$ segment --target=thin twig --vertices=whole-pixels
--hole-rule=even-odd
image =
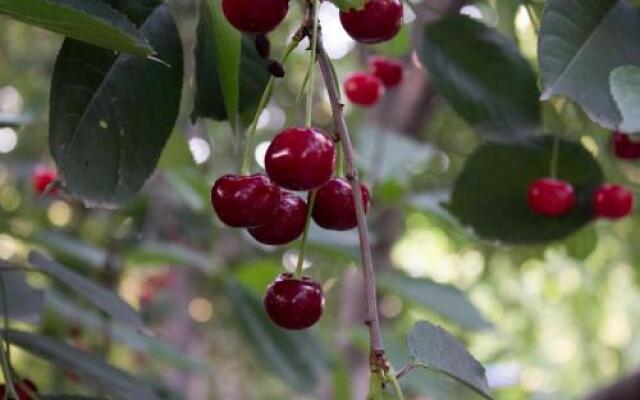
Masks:
[[[396,379],[400,380],[402,378],[411,372],[417,365],[415,362],[410,362],[400,369],[396,374]]]

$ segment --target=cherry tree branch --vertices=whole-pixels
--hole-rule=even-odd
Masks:
[[[343,110],[344,106],[341,102],[337,79],[333,71],[332,66],[322,42],[321,34],[318,34],[317,42],[318,62],[330,100],[336,132],[344,153],[344,160],[345,176],[351,185],[354,197],[360,244],[360,248],[363,271],[367,309],[367,323],[370,333],[370,360],[372,373],[388,369],[382,338],[378,310],[376,288],[371,246],[358,174],[355,164],[354,152]]]

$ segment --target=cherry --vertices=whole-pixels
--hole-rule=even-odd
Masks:
[[[569,212],[576,202],[576,198],[573,187],[568,183],[561,180],[550,178],[542,178],[537,180],[529,187],[528,196],[528,203],[532,210],[536,213],[552,217],[559,217]]]
[[[57,180],[58,175],[56,171],[48,166],[42,165],[37,165],[33,171],[32,176],[32,182],[35,192],[40,195],[43,194],[50,184]],[[54,194],[57,190],[56,188],[52,188],[52,189],[49,193]]]
[[[393,87],[397,85],[402,81],[403,75],[403,64],[398,60],[381,56],[373,56],[369,58],[368,64],[370,72],[381,80],[385,87]]]
[[[263,225],[248,229],[249,233],[258,241],[264,244],[271,245],[282,245],[290,242],[298,238],[304,230],[306,222],[307,210],[307,205],[304,200],[294,194],[282,192],[280,202],[272,219],[267,223]]]
[[[230,23],[239,30],[246,33],[265,34],[273,30],[282,22],[288,12],[289,0],[223,0],[222,5],[223,11],[225,16]]]
[[[357,226],[357,221],[355,209],[355,201],[350,183],[345,178],[333,178],[317,191],[312,216],[317,225],[323,228],[340,231],[352,229]],[[368,212],[370,201],[369,189],[361,183],[360,188],[362,195],[365,211]]]
[[[28,388],[30,392],[37,393],[38,391],[37,386],[30,379],[24,379],[19,382],[14,382],[14,387],[18,396],[18,400],[33,400],[29,393],[25,388]],[[7,390],[5,383],[0,386],[0,399],[3,399]]]
[[[249,176],[225,175],[216,181],[211,190],[211,202],[216,213],[222,222],[229,226],[236,227],[252,227],[261,225],[270,221],[274,215],[278,206],[280,197],[280,190],[267,176],[260,174]]]
[[[401,0],[368,0],[363,9],[359,10],[352,9],[347,11],[340,11],[340,17],[341,23],[348,34],[356,41],[369,44],[379,43],[393,38],[399,31],[401,27],[403,19],[403,9]]]
[[[596,189],[593,200],[595,214],[599,217],[611,219],[616,219],[624,217],[631,213],[634,201],[633,194],[628,190],[622,186],[610,184],[605,184]]]
[[[333,173],[335,161],[335,152],[333,143],[322,131],[316,128],[309,128],[295,127],[284,130],[273,139],[266,153],[265,160],[266,171],[272,180],[280,186],[287,189],[299,191],[308,191],[318,188],[329,180]]]
[[[621,159],[634,160],[640,158],[640,143],[636,142],[631,139],[630,135],[616,131],[613,135],[613,140],[612,138],[614,152],[617,157]]]
[[[356,72],[347,77],[344,83],[344,87],[345,93],[348,99],[355,104],[366,107],[374,105],[384,93],[384,86],[382,81],[374,75],[364,72]]]
[[[314,325],[321,317],[323,312],[325,300],[324,294],[322,289],[318,282],[309,277],[303,277],[300,279],[295,279],[291,273],[283,273],[276,278],[267,288],[264,299],[264,305],[267,313],[273,322],[284,329],[293,330],[299,330],[306,329]]]

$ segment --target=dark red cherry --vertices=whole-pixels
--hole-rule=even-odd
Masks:
[[[273,322],[284,329],[293,330],[299,330],[306,329],[314,325],[322,316],[324,307],[325,299],[323,291],[319,283],[309,277],[304,277],[300,279],[295,279],[291,273],[283,273],[267,288],[264,299],[264,305],[267,313]]]
[[[18,396],[18,400],[31,400],[34,398],[29,395],[29,391],[37,394],[38,390],[36,385],[32,381],[28,379],[24,379],[19,382],[14,382],[14,387]],[[0,399],[3,399],[5,397],[6,389],[6,385],[2,384],[0,387]],[[26,390],[27,387],[30,390]]]
[[[269,32],[276,28],[283,20],[288,12],[289,0],[223,0],[222,5],[223,11],[225,16],[230,23],[239,30],[247,33],[264,34]]]
[[[263,225],[248,229],[249,233],[258,241],[264,244],[271,245],[281,245],[286,244],[298,238],[303,232],[306,224],[307,206],[304,200],[294,194],[282,192],[279,204],[275,214],[269,222]]]
[[[630,135],[616,131],[613,135],[613,147],[615,155],[620,159],[633,160],[640,158],[640,142],[633,141]]]
[[[384,93],[384,86],[382,81],[374,75],[364,72],[357,72],[348,76],[344,83],[344,88],[346,96],[351,102],[360,106],[367,107],[376,104]]]
[[[265,160],[266,171],[272,180],[280,186],[287,189],[299,191],[308,191],[318,188],[329,180],[333,173],[335,161],[335,152],[333,143],[320,129],[295,127],[284,130],[273,139],[266,153]]]
[[[605,184],[596,189],[593,200],[595,215],[599,217],[611,219],[618,219],[626,216],[630,214],[633,208],[634,200],[633,194],[627,189],[619,185]]]
[[[576,198],[573,187],[568,183],[561,180],[550,178],[542,178],[537,180],[529,187],[528,196],[528,201],[529,205],[533,211],[539,214],[552,217],[559,217],[569,212],[576,202]]]
[[[211,190],[211,202],[216,213],[222,222],[229,226],[236,227],[252,227],[264,224],[271,220],[275,213],[280,201],[280,190],[267,176],[260,174],[249,176],[225,175],[216,181]]]
[[[402,25],[403,17],[403,8],[401,0],[368,0],[362,10],[356,10],[340,11],[340,17],[341,23],[348,34],[356,41],[369,44],[379,43],[393,38],[399,31]]]
[[[53,169],[49,167],[42,165],[37,165],[33,171],[32,176],[32,183],[35,193],[39,194],[43,194],[50,184],[57,180],[57,172]],[[54,194],[57,190],[56,188],[52,188],[52,190],[48,193]]]
[[[370,72],[381,80],[385,87],[393,87],[397,85],[402,81],[403,75],[403,64],[398,60],[391,58],[380,56],[373,56],[369,58],[368,64]]]
[[[333,178],[324,185],[317,191],[312,216],[317,225],[326,229],[342,231],[352,229],[357,226],[357,221],[355,209],[355,202],[351,186],[345,178]],[[361,183],[360,186],[365,212],[368,212],[370,201],[369,189]]]

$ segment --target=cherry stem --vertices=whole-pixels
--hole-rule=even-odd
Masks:
[[[405,400],[405,398],[398,378],[392,366],[391,365],[389,372],[385,375],[386,379],[390,382],[393,387],[396,394],[398,400]]]
[[[400,369],[395,375],[396,379],[400,380],[403,377],[412,371],[417,365],[415,362],[410,362]]]
[[[344,152],[343,147],[339,145],[338,148],[338,161],[337,172],[337,176],[342,177],[344,176]]]
[[[258,121],[270,97],[274,83],[275,77],[271,75],[263,93],[253,118],[245,134],[246,140],[240,171],[242,175],[249,175],[251,168],[251,157]],[[284,64],[291,53],[298,46],[299,41],[294,38],[287,48],[280,62]]]
[[[312,0],[309,4],[309,12],[311,13],[312,23],[312,30],[309,35],[310,47],[311,51],[309,65],[308,76],[309,76],[307,97],[305,126],[310,127],[312,123],[313,109],[314,84],[315,74],[315,69],[317,56],[318,32],[319,27],[318,10],[318,0]]]
[[[317,45],[319,66],[322,73],[332,108],[335,129],[340,139],[340,143],[344,152],[344,162],[346,177],[351,185],[354,198],[360,243],[360,248],[364,279],[367,310],[367,323],[370,334],[370,360],[372,373],[377,374],[388,369],[381,332],[378,309],[374,269],[370,241],[362,195],[357,169],[355,165],[354,151],[343,111],[344,106],[341,102],[336,80],[329,58],[323,45],[321,37],[317,37]]]
[[[304,231],[303,230],[303,235],[301,240],[296,269],[295,277],[299,279],[303,277],[303,269],[305,256],[306,252],[308,235],[312,213],[313,208],[315,204],[317,190],[308,192],[307,208],[307,212]]]

